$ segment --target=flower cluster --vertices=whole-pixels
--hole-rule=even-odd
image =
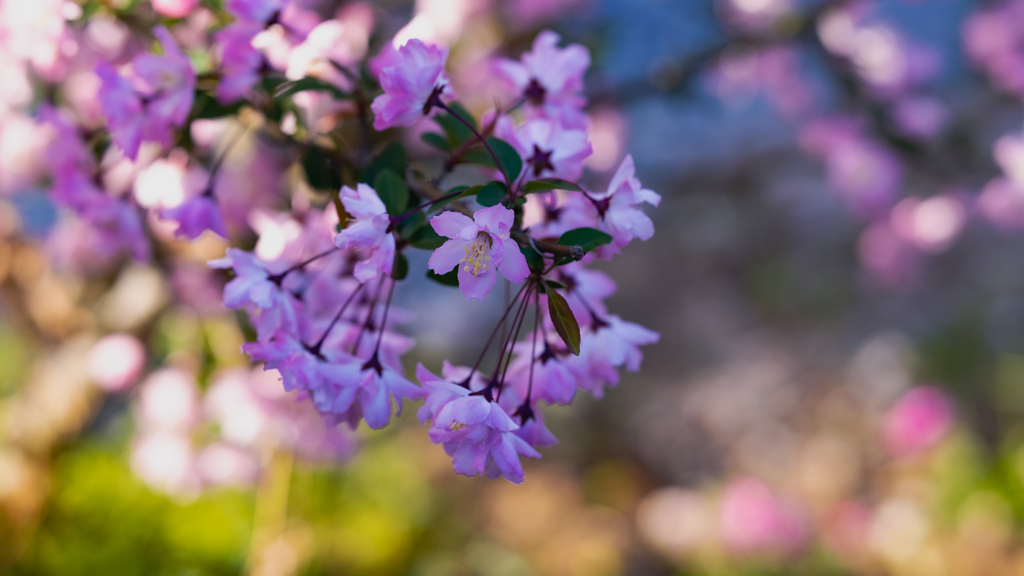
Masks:
[[[661,196],[641,185],[631,156],[618,152],[603,164],[622,163],[609,180],[588,171],[595,121],[588,115],[584,79],[591,62],[588,49],[543,30],[519,59],[493,52],[478,68],[502,94],[489,110],[475,105],[488,91],[482,85],[463,88],[447,59],[451,36],[436,5],[418,7],[414,20],[382,45],[372,46],[379,11],[364,2],[348,2],[333,11],[296,0],[228,0],[214,9],[192,0],[154,0],[137,22],[101,5],[95,18],[74,3],[42,2],[37,8],[0,4],[0,48],[17,58],[0,66],[13,82],[0,93],[0,153],[13,141],[25,141],[23,153],[0,166],[0,191],[38,187],[58,213],[46,241],[59,265],[130,295],[130,306],[102,305],[131,320],[99,322],[120,333],[96,348],[93,380],[113,395],[142,380],[135,409],[140,423],[132,461],[137,472],[155,486],[184,493],[202,485],[251,480],[258,471],[260,450],[330,441],[338,426],[384,428],[407,402],[420,402],[419,419],[430,426],[429,438],[451,454],[456,472],[524,480],[520,458],[555,443],[538,404],[569,404],[579,388],[596,396],[618,383],[620,369],[639,370],[642,346],[656,342],[659,335],[610,313],[604,302],[616,292],[613,280],[587,265],[618,254],[635,239],[647,240],[655,230],[643,206],[657,206]],[[396,286],[412,276],[413,249],[430,253],[419,275],[460,290],[467,300],[493,300],[499,281],[514,294],[471,367],[418,368],[414,381],[401,362],[415,341],[396,330],[415,313],[392,305]],[[171,288],[177,304],[203,316],[225,313],[209,303],[216,291],[247,337],[241,350],[268,375],[218,372],[175,357],[146,377],[146,352],[132,335],[169,301]],[[294,417],[302,433],[276,433],[274,442],[259,442],[234,414],[241,410],[264,423]],[[197,451],[197,430],[212,422],[224,437]],[[35,106],[29,78],[42,77],[53,86]],[[280,395],[268,400],[266,383],[278,378]],[[308,413],[317,413],[320,433],[309,429]],[[282,407],[293,400],[305,407],[303,414]],[[125,366],[105,366],[112,356],[124,356]],[[407,143],[413,133],[431,147]],[[452,17],[471,18],[468,7]]]
[[[615,284],[602,273],[586,269],[585,262],[616,255],[635,238],[646,240],[653,235],[653,224],[640,206],[659,204],[660,196],[639,183],[632,158],[627,155],[604,191],[591,191],[578,184],[590,149],[581,80],[590,58],[579,44],[559,49],[557,34],[543,33],[521,62],[503,60],[496,63],[519,92],[511,110],[523,108],[522,114],[492,111],[486,136],[464,109],[452,102],[454,95],[444,71],[447,50],[413,39],[393,52],[378,75],[383,90],[370,105],[376,130],[434,121],[444,132],[451,166],[471,153],[483,167],[480,178],[496,175],[501,179],[420,198],[411,195],[403,165],[379,169],[373,179],[340,188],[333,204],[306,217],[301,250],[291,252],[291,259],[269,262],[235,247],[209,266],[234,272],[224,291],[224,305],[248,312],[256,331],[256,340],[243,346],[252,359],[280,372],[286,389],[297,391],[317,408],[327,425],[385,427],[405,400],[425,399],[418,416],[430,426],[430,441],[443,445],[458,473],[524,480],[519,456],[540,457],[538,449],[557,442],[545,426],[537,403],[568,404],[579,388],[601,397],[604,386],[618,384],[618,369],[638,370],[642,356],[639,347],[656,342],[659,335],[609,313],[603,301],[615,292]],[[467,299],[485,300],[500,277],[521,286],[471,368],[445,365],[439,377],[420,365],[417,385],[404,378],[400,357],[413,343],[391,330],[404,312],[390,309],[394,287],[409,271],[403,251],[411,247],[433,249],[428,265],[433,278],[458,286]],[[498,360],[490,371],[481,370],[484,356],[497,344]],[[431,184],[414,182],[424,192]]]

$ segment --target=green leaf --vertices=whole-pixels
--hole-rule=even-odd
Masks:
[[[192,115],[193,119],[211,119],[220,118],[236,114],[245,103],[243,99],[231,104],[225,105],[220,104],[215,98],[204,92],[197,90],[194,102]]]
[[[523,165],[522,160],[518,152],[509,144],[504,141],[494,137],[486,139],[488,143],[500,162],[510,181],[515,181],[521,173]]]
[[[458,118],[461,117],[476,129],[476,122],[472,115],[456,102],[453,102],[448,105],[459,117],[446,112],[434,116],[435,122],[443,129],[447,136],[449,144],[452,147],[474,136],[472,130]]]
[[[427,132],[421,135],[421,140],[430,145],[442,151],[447,152],[451,149],[449,142],[444,136],[435,132]]]
[[[396,281],[403,280],[407,276],[409,268],[408,261],[404,254],[399,252],[396,255],[391,274],[391,278]]]
[[[343,99],[349,97],[346,93],[334,86],[314,77],[305,77],[297,80],[284,82],[275,88],[273,92],[273,97],[278,99],[290,96],[296,93],[306,91],[319,91],[328,92],[338,99]]]
[[[302,159],[302,165],[306,175],[307,181],[312,188],[320,190],[333,191],[339,190],[342,185],[340,166],[335,159],[331,157],[328,151],[317,146],[312,146],[306,149]]]
[[[461,162],[476,164],[489,167],[496,168],[493,158],[484,148],[480,147],[470,150],[461,156]]]
[[[549,314],[556,331],[566,345],[570,352],[578,356],[580,352],[580,329],[572,311],[564,297],[560,294],[553,290],[548,290],[547,294]]]
[[[377,175],[374,182],[374,188],[386,207],[389,215],[396,216],[401,215],[407,206],[409,199],[409,190],[405,182],[396,172],[389,168],[384,168]]]
[[[558,244],[569,246],[580,245],[586,253],[598,247],[609,243],[613,240],[611,236],[593,228],[583,227],[567,231],[557,240]]]
[[[552,280],[545,280],[545,284],[552,289],[559,289],[564,290],[568,287],[564,283]]]
[[[431,206],[430,211],[436,211],[451,202],[464,198],[476,195],[483,187],[483,185],[477,185],[472,187],[461,186],[455,187],[447,192],[451,193],[461,189],[461,193],[441,201],[437,202]]]
[[[374,159],[369,166],[364,172],[362,182],[371,184],[374,183],[379,172],[385,168],[389,168],[399,175],[404,174],[408,163],[406,153],[404,148],[399,142],[393,142],[383,149]]]
[[[426,216],[422,211],[418,211],[407,217],[407,218],[398,225],[398,231],[403,237],[410,238],[422,226],[426,224]]]
[[[524,188],[526,194],[550,190],[566,190],[579,192],[583,192],[582,188],[575,184],[564,180],[558,179],[550,178],[527,182]]]
[[[476,200],[481,206],[490,207],[497,205],[507,196],[508,192],[504,183],[493,181],[481,187],[476,196]]]
[[[426,250],[435,250],[445,243],[448,239],[438,235],[434,229],[429,224],[423,226],[415,231],[410,238],[410,244],[416,248]]]
[[[543,270],[544,264],[543,257],[531,247],[525,247],[521,246],[520,249],[526,260],[531,271],[536,272]]]
[[[427,270],[427,277],[432,280],[446,286],[458,287],[459,283],[457,275],[457,268],[451,272],[441,275],[437,274],[431,270]]]

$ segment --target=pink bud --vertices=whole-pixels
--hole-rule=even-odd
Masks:
[[[953,406],[947,397],[939,390],[930,386],[920,386],[912,389],[903,396],[889,412],[884,423],[884,441],[889,452],[895,456],[911,456],[925,451],[943,438],[952,426],[953,414]]]
[[[153,8],[159,14],[171,18],[180,18],[187,15],[198,6],[198,0],[151,0]]]

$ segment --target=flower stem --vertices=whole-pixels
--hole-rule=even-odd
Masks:
[[[313,262],[338,250],[339,248],[335,247],[312,257],[300,263],[293,266],[278,274],[271,275],[267,276],[269,280],[280,286],[284,278],[288,274],[305,266]]]
[[[451,108],[445,104],[437,97],[433,105],[438,107],[446,111],[466,126],[478,138],[494,161],[496,166],[501,172],[511,195],[512,190],[512,183],[510,178],[499,158],[485,138],[480,133],[470,122],[458,114]]]

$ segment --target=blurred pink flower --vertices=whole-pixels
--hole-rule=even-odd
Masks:
[[[140,375],[144,366],[146,358],[145,349],[138,339],[128,334],[117,333],[105,336],[94,344],[89,353],[88,370],[90,378],[103,389],[112,392],[124,390],[136,381]]]
[[[355,266],[354,276],[362,283],[382,275],[390,275],[395,257],[395,239],[390,230],[391,220],[383,203],[374,189],[367,184],[359,183],[356,190],[344,185],[340,192],[340,198],[346,210],[352,218],[346,227],[335,237],[335,244],[340,248],[358,250],[366,257]]]
[[[907,392],[887,414],[883,427],[884,442],[891,455],[899,457],[913,456],[922,453],[940,441],[952,428],[955,408],[945,394],[935,387],[929,386],[918,386]]]
[[[778,497],[767,485],[755,478],[743,478],[733,481],[727,486],[720,502],[720,516],[722,539],[727,547],[737,553],[773,555],[789,555],[797,552],[806,544],[808,536],[806,522],[800,512],[791,504]]]
[[[171,18],[181,18],[187,15],[198,6],[198,0],[150,0],[154,9],[158,14]]]

